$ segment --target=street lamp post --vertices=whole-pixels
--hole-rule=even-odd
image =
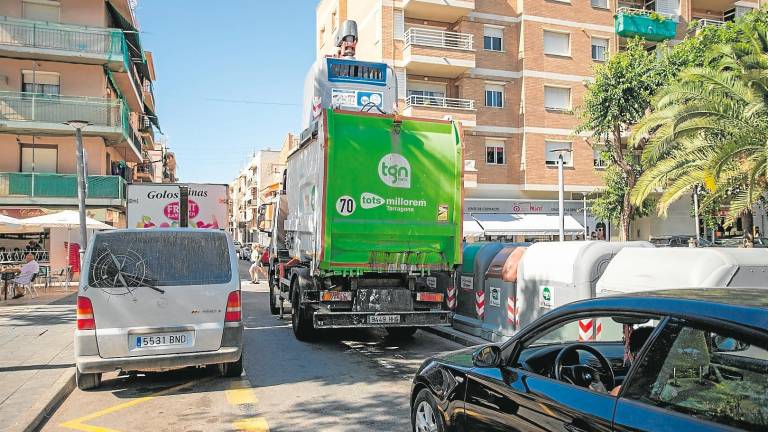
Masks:
[[[80,248],[79,252],[81,264],[82,263],[87,245],[86,203],[86,170],[82,138],[82,129],[91,123],[79,120],[70,120],[65,123],[75,128],[76,144],[76,154],[78,189],[78,202],[80,225]]]
[[[551,150],[551,153],[557,154],[558,178],[558,206],[559,228],[559,241],[565,241],[564,228],[564,172],[563,174],[564,166],[564,159],[563,155],[572,151],[570,148],[560,148],[558,149]]]

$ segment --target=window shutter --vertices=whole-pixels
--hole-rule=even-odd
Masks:
[[[398,99],[406,99],[406,73],[405,69],[395,69],[395,72],[398,89],[397,88],[398,96],[397,94]]]
[[[503,30],[499,28],[491,27],[484,27],[484,36],[494,37],[499,38],[503,38]]]
[[[404,39],[405,27],[404,14],[403,10],[399,10],[395,9],[394,12],[394,38],[400,40]]]
[[[51,5],[23,1],[22,4],[22,16],[26,19],[51,22],[60,22],[60,6],[56,4],[49,4]]]
[[[656,0],[656,11],[662,13],[672,15],[674,20],[677,21],[679,17],[680,11],[680,0]]]
[[[36,72],[28,71],[24,70],[23,73],[23,83],[33,83],[45,85],[59,85],[59,74],[54,73]]]
[[[544,94],[545,92],[544,102],[546,108],[565,109],[570,109],[570,88],[550,87],[545,87]]]
[[[570,35],[567,33],[560,33],[544,30],[544,52],[548,54],[563,55],[568,55],[570,51]]]

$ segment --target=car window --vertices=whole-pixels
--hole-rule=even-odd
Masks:
[[[89,285],[98,288],[147,286],[194,285],[220,284],[230,282],[232,278],[231,264],[226,236],[219,233],[190,230],[186,232],[162,231],[133,232],[129,231],[110,233],[96,236],[88,276]]]
[[[640,363],[625,392],[622,396],[667,409],[691,415],[718,423],[755,431],[764,431],[768,426],[768,353],[764,342],[750,343],[745,338],[711,331],[699,327],[677,323],[672,323],[663,329]]]
[[[602,316],[595,316],[582,319],[569,321],[553,328],[548,331],[541,336],[529,342],[527,346],[537,346],[551,344],[557,344],[587,341],[612,342],[624,342],[626,335],[624,326],[620,317]],[[649,318],[641,324],[630,324],[631,329],[641,326],[655,326],[657,322],[656,320]]]

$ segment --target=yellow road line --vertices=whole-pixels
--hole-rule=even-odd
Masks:
[[[257,417],[248,419],[239,420],[232,423],[232,427],[237,431],[250,432],[269,432],[269,427],[266,420],[262,417]]]
[[[149,400],[172,393],[183,388],[209,380],[210,378],[203,379],[181,384],[143,397],[119,404],[95,412],[60,424],[59,426],[75,430],[87,432],[120,432],[116,430],[108,428],[88,425],[83,423],[92,420],[148,401]]]
[[[247,382],[240,381],[232,383],[230,390],[226,390],[226,396],[228,403],[232,405],[251,404],[256,404],[258,400],[255,395],[253,390]]]
[[[232,382],[230,389],[226,391],[226,397],[229,404],[237,406],[246,405],[254,405],[258,402],[254,390],[250,387],[250,383],[246,380]],[[254,417],[235,421],[231,424],[234,430],[244,432],[269,432],[269,427],[265,418],[261,417]]]

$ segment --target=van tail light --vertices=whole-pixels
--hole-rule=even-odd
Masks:
[[[77,300],[76,321],[78,330],[95,330],[95,322],[92,303],[90,299],[86,297],[78,296]]]
[[[240,291],[234,291],[229,294],[228,298],[225,315],[225,322],[237,322],[241,321],[241,304]]]

